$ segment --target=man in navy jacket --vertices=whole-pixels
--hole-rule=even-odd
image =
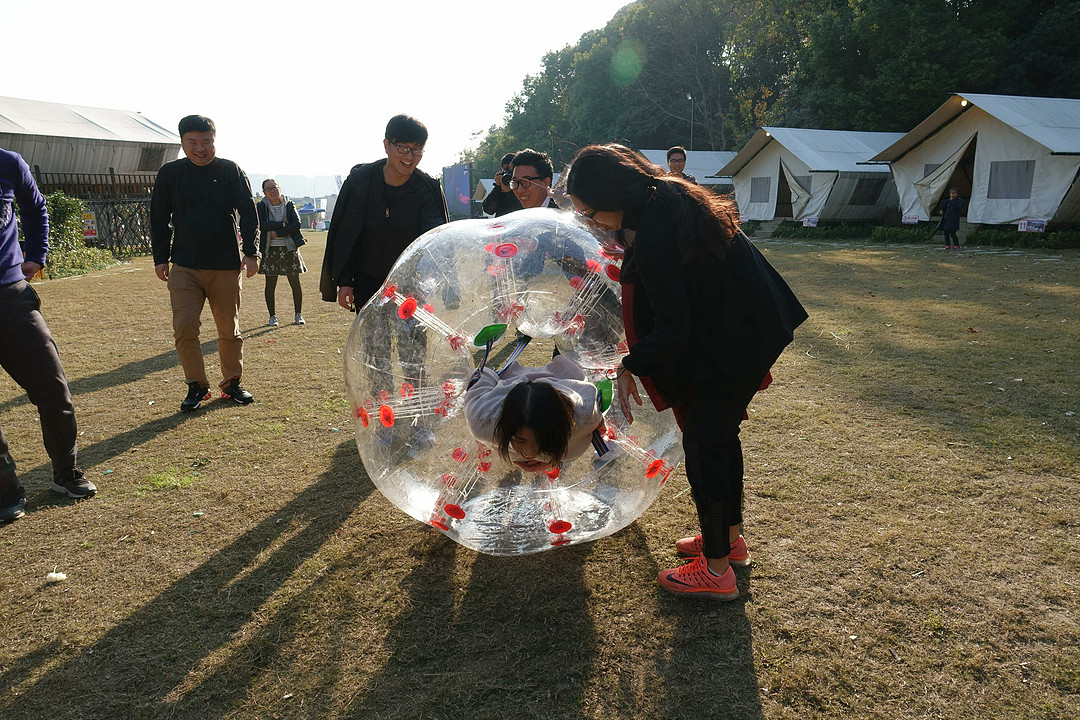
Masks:
[[[48,249],[48,219],[45,200],[40,193],[25,161],[16,153],[0,149],[0,365],[25,390],[30,401],[38,408],[45,448],[53,467],[52,490],[76,498],[88,498],[96,494],[96,487],[86,479],[76,463],[77,428],[73,404],[56,344],[41,314],[39,297],[28,282],[44,265]],[[0,523],[23,516],[25,492],[18,479],[6,439],[0,429]],[[16,205],[23,224],[26,248],[25,260],[19,245],[15,213]]]

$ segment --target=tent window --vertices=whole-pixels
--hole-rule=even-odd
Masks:
[[[857,182],[848,205],[875,205],[879,197],[887,182],[886,178],[861,178]]]
[[[987,194],[987,199],[1030,199],[1033,183],[1035,164],[1035,160],[1024,160],[1020,161],[991,161]]]
[[[926,163],[924,165],[923,178],[927,177],[939,167],[940,167],[941,163]]]
[[[770,182],[771,178],[767,177],[752,177],[751,182],[750,203],[765,203],[769,201],[770,191]]]
[[[164,153],[160,148],[148,147],[144,147],[142,150],[138,167],[138,171],[157,171],[164,163]]]

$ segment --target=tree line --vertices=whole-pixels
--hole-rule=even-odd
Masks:
[[[1080,32],[1080,3],[1075,0],[665,0],[638,0],[619,10],[604,28],[585,33],[575,45],[546,53],[540,73],[526,77],[521,91],[507,103],[504,123],[490,127],[476,148],[462,152],[460,160],[493,173],[502,154],[528,147],[550,153],[560,169],[579,147],[596,142],[617,141],[637,148],[666,148],[680,143],[695,150],[738,150],[761,125],[906,133],[954,92],[1080,98],[1080,54],[1075,49]]]

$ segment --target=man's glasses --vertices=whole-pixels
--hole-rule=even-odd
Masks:
[[[523,189],[528,189],[534,181],[544,179],[538,175],[533,177],[523,177],[511,179],[510,186],[514,189],[520,188]]]
[[[415,157],[419,157],[422,156],[424,152],[424,148],[414,148],[409,146],[403,145],[389,141],[396,149],[399,154],[404,155],[411,155]]]

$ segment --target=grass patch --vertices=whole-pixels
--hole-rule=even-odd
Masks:
[[[737,574],[743,597],[728,605],[675,598],[657,590],[656,572],[677,562],[672,543],[695,528],[693,508],[681,469],[639,521],[605,540],[523,558],[492,558],[461,548],[393,508],[372,485],[355,450],[339,355],[348,335],[350,314],[317,299],[317,272],[303,275],[308,325],[267,329],[261,276],[244,283],[245,383],[257,400],[245,408],[214,401],[193,415],[176,412],[185,390],[172,345],[168,295],[146,258],[93,275],[35,285],[64,362],[78,413],[81,461],[100,493],[80,503],[53,494],[35,409],[7,375],[0,374],[0,418],[27,492],[27,517],[0,528],[5,573],[0,578],[0,716],[7,720],[98,718],[550,718],[951,719],[1080,717],[1080,484],[1080,252],[1037,249],[945,253],[934,247],[804,241],[758,243],[803,301],[811,316],[774,369],[775,383],[755,399],[741,435],[746,457],[746,530],[755,562]],[[207,366],[213,378],[217,363],[208,312],[203,323]],[[307,266],[318,266],[324,234],[308,232]],[[547,349],[538,344],[524,362],[540,365]],[[108,292],[109,313],[85,313]],[[43,580],[54,567],[69,579],[51,586]]]
[[[136,493],[140,495],[150,492],[161,492],[187,488],[202,479],[202,473],[192,470],[185,471],[175,467],[171,467],[166,470],[149,474],[143,483],[136,488]]]

